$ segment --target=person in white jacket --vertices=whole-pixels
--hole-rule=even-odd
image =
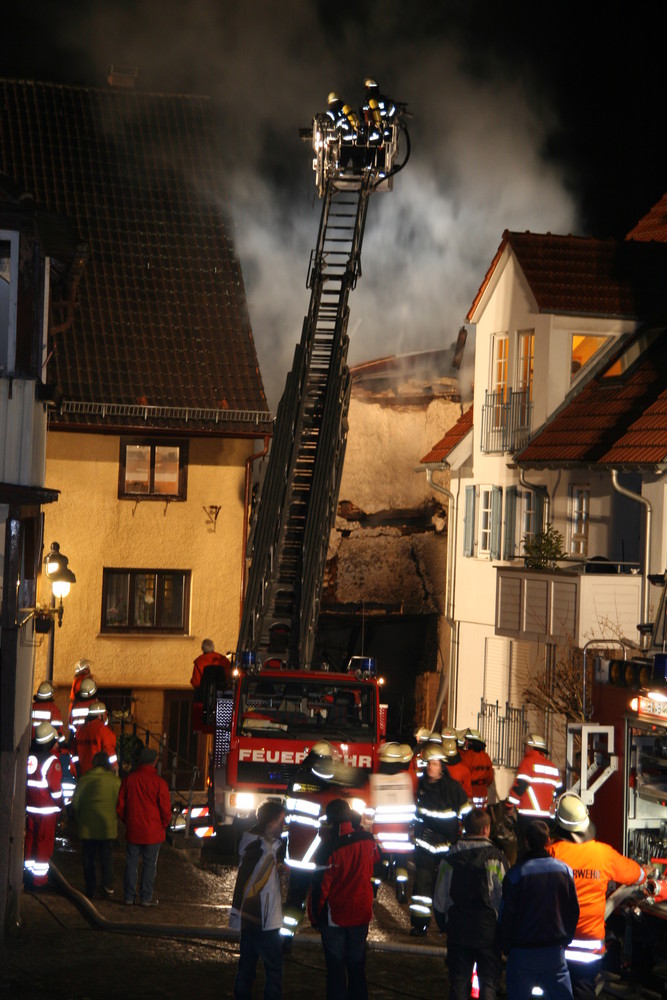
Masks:
[[[239,847],[240,862],[234,892],[229,924],[231,929],[240,929],[240,952],[234,989],[234,1000],[252,1000],[252,988],[259,959],[263,962],[265,973],[264,1000],[282,1000],[283,955],[281,934],[282,918],[281,890],[277,867],[277,857],[281,844],[280,838],[285,816],[284,806],[278,800],[267,800],[257,809],[257,823],[242,835]]]

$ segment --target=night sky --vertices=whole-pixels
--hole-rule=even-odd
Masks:
[[[223,185],[229,195],[253,328],[270,405],[275,408],[309,301],[304,281],[320,218],[308,151],[297,135],[325,105],[328,91],[335,88],[354,106],[362,102],[364,75],[372,74],[386,93],[409,104],[412,157],[390,194],[373,196],[362,255],[363,276],[350,302],[351,363],[387,354],[446,345],[452,342],[506,228],[621,238],[667,189],[664,150],[664,52],[657,8],[639,3],[616,5],[587,2],[557,4],[399,0],[244,0],[85,0],[14,2],[3,8],[0,73],[5,76],[104,87],[110,64],[136,66],[140,90],[209,94],[219,107],[226,152]]]

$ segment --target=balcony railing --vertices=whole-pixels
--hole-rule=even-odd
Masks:
[[[481,450],[485,453],[499,453],[516,451],[524,445],[530,437],[533,405],[527,390],[519,391],[508,390],[508,392],[485,392],[485,404],[482,408],[482,425]]]
[[[525,706],[519,709],[506,704],[503,715],[498,702],[493,703],[482,700],[480,711],[477,718],[478,728],[485,741],[494,766],[503,766],[515,770],[522,759],[524,742],[528,727],[527,713]]]

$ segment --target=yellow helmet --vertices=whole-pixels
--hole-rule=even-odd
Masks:
[[[364,80],[364,86],[367,88],[377,88],[378,84],[374,79],[370,77],[366,77]]]
[[[428,763],[431,760],[443,760],[445,756],[442,746],[436,743],[429,743],[425,748],[421,755],[423,760]]]
[[[327,102],[329,105],[336,102],[341,101],[340,95],[335,91],[331,91],[328,95]]]
[[[564,831],[572,835],[574,840],[580,841],[585,839],[585,834],[588,829],[590,821],[588,809],[579,796],[573,792],[566,792],[559,797],[556,808],[556,824]]]
[[[524,742],[528,746],[542,751],[546,753],[548,748],[546,741],[542,735],[533,733],[527,735]]]
[[[456,740],[457,739],[448,737],[442,740],[442,751],[445,759],[452,758],[458,754],[458,748]]]

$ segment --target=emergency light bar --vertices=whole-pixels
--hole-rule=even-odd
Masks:
[[[354,656],[350,660],[348,666],[348,672],[355,672],[358,677],[366,676],[369,677],[376,677],[376,661],[374,657]]]

